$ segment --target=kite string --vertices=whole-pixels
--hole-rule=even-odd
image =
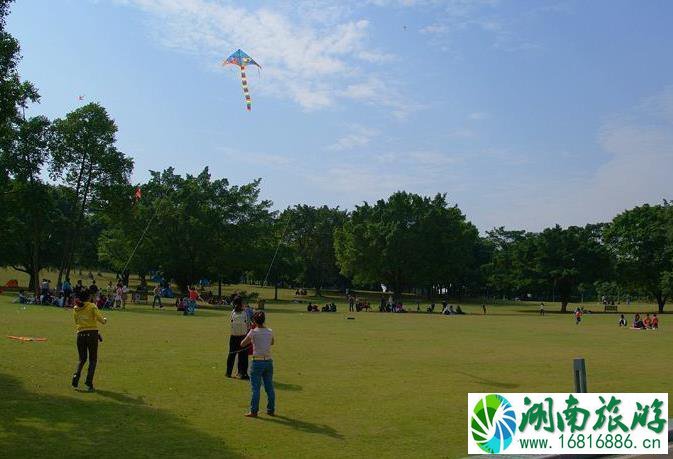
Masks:
[[[286,233],[289,227],[290,222],[290,218],[288,218],[288,221],[276,248],[270,264],[263,282],[262,286],[263,288],[266,284],[270,273],[276,258],[280,247],[284,239]]]
[[[159,207],[159,201],[157,203],[154,214],[153,214],[136,244],[131,254],[125,264],[121,272],[123,276],[123,274],[126,270],[129,264],[136,252],[139,246],[143,240],[152,222],[158,213]]]

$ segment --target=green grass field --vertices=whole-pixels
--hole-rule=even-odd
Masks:
[[[167,455],[181,457],[461,457],[466,455],[466,404],[468,392],[547,392],[572,390],[572,358],[587,358],[589,390],[619,392],[672,392],[673,366],[668,365],[673,338],[668,331],[668,316],[662,316],[662,329],[654,333],[618,329],[616,315],[591,314],[577,327],[570,315],[548,314],[542,318],[520,306],[491,307],[487,316],[478,315],[478,305],[464,305],[468,315],[354,313],[356,320],[345,320],[348,314],[341,303],[337,314],[303,312],[305,305],[288,303],[267,304],[269,326],[275,330],[277,342],[274,352],[278,418],[244,419],[249,400],[249,383],[224,377],[228,338],[227,312],[199,310],[194,317],[182,317],[171,308],[163,311],[131,305],[127,311],[106,312],[110,322],[103,327],[95,394],[76,392],[68,385],[76,360],[72,311],[49,307],[12,305],[10,295],[0,295],[0,444],[14,456],[130,457]],[[47,343],[22,343],[4,338],[6,334],[48,337]]]

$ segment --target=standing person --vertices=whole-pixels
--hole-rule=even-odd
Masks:
[[[230,319],[231,325],[231,333],[229,343],[229,352],[227,360],[226,375],[229,379],[232,375],[234,362],[238,355],[238,377],[245,380],[249,379],[248,372],[248,354],[247,349],[241,346],[241,343],[248,333],[250,326],[250,322],[246,311],[243,306],[242,297],[237,297],[234,301],[234,308],[231,313]]]
[[[95,280],[95,278],[92,282],[91,286],[89,287],[89,291],[93,300],[96,300],[98,295],[99,290]]]
[[[348,300],[349,308],[349,312],[354,312],[355,308],[354,309],[355,300],[353,296],[351,295],[349,295]]]
[[[128,298],[128,294],[130,290],[128,286],[128,281],[126,285],[122,284],[122,309],[126,310],[125,309],[125,306],[127,302]]]
[[[541,303],[540,305],[539,314],[542,316],[546,315],[545,314],[544,303]]]
[[[121,308],[123,304],[123,293],[124,295],[123,288],[121,282],[118,282],[115,291],[114,303],[114,307],[117,309],[121,309]]]
[[[41,287],[41,303],[44,303],[49,296],[50,292],[50,281],[46,278],[42,280]]]
[[[486,305],[484,304],[482,304],[483,315],[486,315],[487,313]]]
[[[251,398],[250,411],[244,416],[251,417],[257,417],[259,407],[260,391],[261,385],[263,381],[265,391],[267,395],[267,414],[271,416],[275,416],[275,394],[273,384],[273,362],[271,358],[271,347],[275,342],[272,330],[265,326],[265,313],[262,311],[256,311],[253,317],[253,322],[256,328],[251,329],[241,343],[241,347],[247,347],[251,342],[253,347],[252,366],[250,375],[251,387]]]
[[[575,311],[576,326],[577,324],[578,326],[581,322],[582,318],[582,311],[578,306]]]
[[[199,300],[204,301],[199,294],[195,286],[188,286],[188,293],[189,299],[194,301],[195,302]]]
[[[161,300],[161,288],[159,284],[157,284],[154,289],[153,292],[154,296],[153,299],[152,308],[154,309],[157,302],[158,302],[160,309],[164,309]]]
[[[248,320],[248,324],[249,326],[252,324],[252,320],[254,313],[253,309],[252,309],[248,303],[246,303],[244,307],[244,311]],[[242,302],[242,298],[240,297],[239,298]]]
[[[85,384],[89,392],[94,392],[93,380],[97,362],[97,355],[99,336],[97,322],[104,324],[108,321],[93,303],[90,302],[91,296],[88,291],[84,291],[79,298],[82,302],[74,307],[74,318],[76,326],[77,336],[77,348],[79,356],[79,361],[75,372],[72,378],[72,386],[76,388],[78,387],[82,369],[86,362],[88,354],[89,364]]]
[[[69,277],[66,277],[66,278],[62,285],[62,289],[64,301],[64,306],[68,306],[70,303],[71,296],[73,292]]]
[[[77,284],[76,285],[73,290],[74,295],[76,299],[79,299],[84,290],[85,290],[82,283],[82,280],[78,280]]]

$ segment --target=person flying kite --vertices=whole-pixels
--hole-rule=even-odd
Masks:
[[[243,91],[245,98],[247,111],[251,111],[251,100],[247,83],[247,79],[245,71],[246,66],[250,65],[254,65],[261,69],[261,66],[253,59],[239,48],[238,50],[231,54],[223,63],[224,66],[229,65],[235,65],[239,67],[241,72],[241,78]]]

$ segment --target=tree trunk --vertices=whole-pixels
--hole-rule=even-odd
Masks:
[[[563,300],[561,302],[561,312],[563,313],[567,312],[567,308],[568,302],[569,301]]]
[[[664,296],[661,292],[657,292],[655,296],[657,301],[658,306],[658,310],[659,314],[664,312],[664,308],[667,298],[668,297]]]
[[[59,269],[59,271],[57,283],[60,284],[62,283],[64,271],[65,271],[68,258],[69,258],[70,248],[72,244],[72,237],[73,232],[71,230],[70,235],[64,244],[64,248],[63,255]],[[84,171],[86,163],[86,157],[82,162],[78,176],[75,189],[75,200],[73,204],[73,211],[77,209],[79,201],[79,196],[81,188],[81,184]]]
[[[86,209],[86,204],[90,190],[91,183],[92,179],[93,161],[90,161],[87,173],[87,180],[84,188],[81,205],[76,228],[73,233],[71,248],[66,267],[66,277],[68,277],[70,272],[76,246],[79,241],[79,239]]]

